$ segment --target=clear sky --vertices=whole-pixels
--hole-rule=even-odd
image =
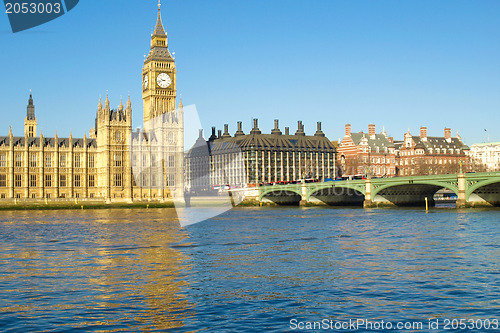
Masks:
[[[169,39],[169,49],[175,52],[178,74],[178,94],[182,94],[184,105],[196,104],[204,129],[229,123],[231,134],[236,131],[236,121],[243,120],[245,133],[249,131],[252,117],[259,118],[260,129],[267,133],[273,126],[273,119],[280,119],[280,128],[288,126],[295,132],[298,120],[304,121],[306,133],[314,133],[317,121],[322,121],[325,134],[333,141],[343,136],[345,123],[351,123],[354,131],[367,131],[368,123],[375,123],[379,133],[384,125],[389,134],[400,140],[410,126],[411,133],[418,135],[420,126],[427,126],[429,135],[442,136],[444,127],[451,127],[454,136],[457,128],[467,145],[486,141],[488,132],[492,141],[500,141],[500,1],[424,1],[254,0],[250,1],[162,0],[162,17]],[[150,36],[156,21],[157,1],[83,0],[72,11],[54,21],[24,32],[12,34],[6,13],[0,14],[0,112],[1,116],[0,135],[6,135],[11,124],[15,135],[22,135],[29,90],[33,91],[39,127],[46,136],[68,136],[71,129],[74,137],[82,137],[93,124],[99,96],[109,91],[111,106],[116,108],[122,95],[125,101],[129,92],[132,100],[134,128],[142,126],[141,72],[144,56],[149,50]]]

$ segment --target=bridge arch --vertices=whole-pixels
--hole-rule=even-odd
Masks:
[[[436,192],[443,188],[449,189],[458,195],[458,182],[454,179],[441,180],[427,179],[423,180],[407,179],[402,180],[390,181],[377,187],[375,183],[372,192],[372,201],[377,205],[415,206],[423,206],[426,202],[431,206],[435,204],[433,197]]]
[[[393,182],[376,187],[372,191],[372,195],[374,196],[378,194],[382,191],[389,188],[396,186],[409,185],[407,186],[418,185],[430,185],[451,190],[458,196],[458,184],[456,183],[437,181],[439,180],[427,180],[423,181],[415,180],[406,180],[402,181]]]
[[[290,205],[299,204],[302,199],[302,195],[300,187],[299,188],[287,186],[274,186],[261,190],[259,197],[259,203],[266,199],[279,205]]]
[[[466,190],[466,201],[474,206],[479,204],[480,206],[482,201],[486,206],[490,205],[495,206],[500,206],[500,178],[490,179],[480,180],[469,186]]]
[[[351,205],[362,206],[365,198],[365,192],[366,186],[364,182],[360,183],[341,182],[331,183],[327,183],[309,188],[307,192],[307,202],[318,200],[327,205]]]
[[[466,198],[468,199],[471,194],[475,191],[481,188],[492,184],[499,183],[500,185],[500,179],[487,179],[489,180],[485,180],[479,181],[475,183],[470,186],[469,187],[466,192]]]

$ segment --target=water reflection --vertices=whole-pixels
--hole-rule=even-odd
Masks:
[[[113,210],[85,211],[9,212],[0,214],[0,262],[3,270],[0,276],[0,326],[16,330],[34,330],[38,327],[44,330],[64,326],[104,330],[160,330],[182,327],[185,319],[193,315],[193,306],[182,293],[187,284],[184,278],[191,268],[188,256],[170,245],[186,240],[188,234],[180,228],[174,209],[158,210]],[[16,318],[13,314],[22,314],[21,318]]]
[[[236,209],[207,221],[181,228],[173,210],[143,210],[6,213],[0,216],[0,327],[7,331],[46,331],[79,328],[85,331],[143,331],[152,330],[232,332],[251,331],[288,331],[290,318],[309,320],[324,318],[341,320],[356,318],[395,320],[426,320],[430,318],[493,318],[497,316],[499,304],[500,241],[497,234],[498,211],[430,210],[405,209],[383,210],[300,208],[276,209],[256,208]]]
[[[196,255],[191,282],[192,298],[198,300],[196,318],[187,322],[188,328],[210,321],[212,331],[227,331],[226,327],[237,327],[239,331],[287,331],[289,318],[301,318],[305,320],[358,318],[396,320],[425,320],[436,317],[481,316],[494,316],[498,302],[498,280],[491,279],[492,274],[498,273],[499,241],[492,228],[497,222],[497,213],[438,211],[427,213],[417,210],[364,210],[308,208],[264,209],[247,208],[234,211],[188,228],[191,239],[199,240],[199,248],[192,250],[186,249],[186,253]]]

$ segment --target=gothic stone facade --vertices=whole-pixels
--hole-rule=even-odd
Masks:
[[[126,109],[121,102],[117,109],[111,109],[108,96],[103,107],[100,98],[94,127],[90,132],[90,136],[81,138],[60,138],[56,135],[51,138],[44,137],[42,133],[38,136],[34,102],[30,94],[24,126],[24,137],[15,137],[10,128],[8,136],[0,137],[0,198],[99,198],[109,200],[127,200],[160,199],[183,194],[183,120],[182,103],[175,111],[176,87],[176,74],[175,61],[168,49],[167,35],[162,24],[159,7],[158,16],[154,33],[151,37],[151,49],[144,63],[142,79],[143,84],[144,128],[142,132],[132,134],[131,103],[129,98]]]
[[[96,139],[85,138],[60,138],[56,135],[52,138],[45,138],[42,133],[37,137],[37,120],[35,116],[33,99],[30,94],[27,116],[25,120],[25,132],[23,137],[15,137],[10,128],[8,136],[0,137],[0,198],[91,198],[100,196],[100,191],[98,183],[98,178],[102,164],[99,157]]]

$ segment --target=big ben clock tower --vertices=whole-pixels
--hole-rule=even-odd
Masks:
[[[161,20],[160,7],[160,2],[158,5],[158,16],[154,32],[151,37],[151,49],[144,63],[142,75],[143,105],[144,123],[151,119],[168,112],[175,110],[176,88],[176,72],[175,61],[168,49],[168,39]]]
[[[151,37],[151,47],[148,55],[144,62],[142,73],[143,111],[144,130],[148,135],[149,141],[147,147],[143,147],[146,152],[149,148],[151,156],[139,156],[141,161],[151,159],[150,165],[140,170],[141,178],[141,198],[155,198],[162,199],[171,198],[175,200],[184,198],[184,112],[181,100],[176,110],[176,67],[174,58],[168,49],[168,38],[162,23],[160,9],[160,2],[158,2],[158,15],[155,29]]]

